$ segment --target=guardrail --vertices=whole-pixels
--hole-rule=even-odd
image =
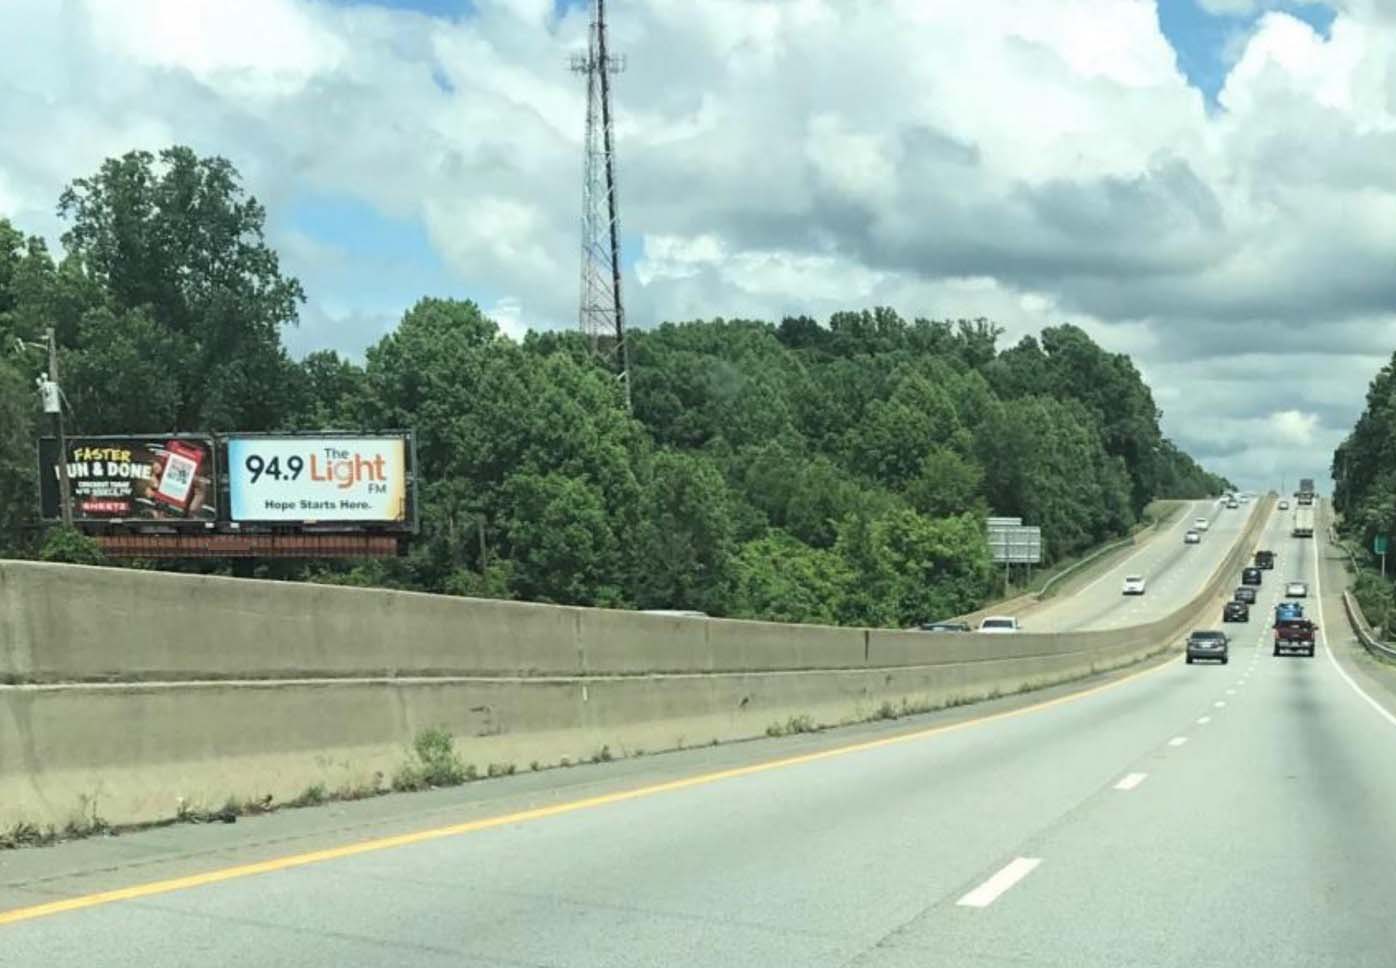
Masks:
[[[1136,545],[1135,535],[1106,545],[1087,557],[1080,560],[1052,577],[1035,593],[1031,597],[1040,602],[1049,596],[1050,591],[1057,583],[1104,556],[1122,548]]]
[[[1359,641],[1373,655],[1389,659],[1396,660],[1396,648],[1384,642],[1374,634],[1361,609],[1360,605],[1350,591],[1344,589],[1343,596],[1344,608],[1350,624]],[[1356,554],[1351,546],[1340,537],[1330,513],[1328,525],[1329,543],[1340,550],[1354,569],[1360,568]]]
[[[1396,660],[1396,649],[1379,640],[1373,633],[1362,612],[1359,604],[1349,591],[1344,590],[1343,595],[1345,610],[1350,623],[1359,640],[1369,652],[1386,658]]]

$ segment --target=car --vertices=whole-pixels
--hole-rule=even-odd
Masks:
[[[1021,631],[1021,627],[1016,617],[1008,616],[988,616],[981,621],[977,632],[984,634],[1012,634]]]
[[[1274,568],[1275,560],[1275,552],[1268,550],[1258,550],[1255,552],[1253,565],[1264,570],[1269,570]]]
[[[1132,575],[1124,578],[1122,590],[1122,594],[1127,595],[1141,595],[1145,594],[1145,580],[1142,576]]]
[[[1263,573],[1261,569],[1254,567],[1247,567],[1242,570],[1241,581],[1243,585],[1251,585],[1258,586],[1262,584],[1263,578]]]
[[[1199,517],[1195,518],[1193,528],[1198,531],[1206,531],[1209,527],[1209,522],[1207,518]]]
[[[1222,622],[1249,622],[1249,606],[1245,601],[1233,600],[1224,604]]]
[[[1290,506],[1288,500],[1282,499],[1278,501],[1277,506],[1278,510],[1288,510]]]
[[[1225,632],[1218,630],[1193,630],[1186,643],[1186,661],[1188,665],[1200,660],[1217,661],[1224,665],[1228,663],[1229,653],[1229,638]]]
[[[1233,597],[1233,601],[1244,603],[1248,605],[1255,604],[1257,600],[1257,593],[1254,586],[1243,585],[1234,590]]]
[[[1199,532],[1195,530],[1190,529],[1185,533],[1184,540],[1184,544],[1198,544],[1201,540],[1201,536]]]
[[[1299,603],[1294,601],[1283,600],[1275,606],[1275,622],[1277,626],[1281,623],[1288,620],[1295,620],[1304,618],[1303,606]]]
[[[1249,503],[1251,497],[1247,494],[1241,494],[1238,500],[1242,503]]]
[[[918,626],[918,630],[928,632],[971,632],[972,628],[968,623],[962,622],[947,621],[943,622],[936,622],[923,624]]]
[[[1307,596],[1307,586],[1305,582],[1299,581],[1292,581],[1286,584],[1285,593],[1286,598],[1302,598]]]

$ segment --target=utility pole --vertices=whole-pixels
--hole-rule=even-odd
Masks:
[[[60,374],[55,332],[54,327],[47,327],[46,334],[49,369],[46,382],[50,385],[44,388],[45,410],[55,415],[57,428],[59,482],[62,519],[65,526],[71,527],[73,522],[64,419],[62,409]]]

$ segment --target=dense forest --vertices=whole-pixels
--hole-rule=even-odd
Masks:
[[[1334,482],[1333,508],[1341,517],[1341,532],[1350,547],[1354,546],[1359,565],[1375,565],[1375,558],[1370,553],[1375,536],[1396,536],[1396,355],[1370,382],[1364,410],[1352,431],[1335,451],[1331,471]],[[1371,624],[1389,629],[1396,618],[1396,597],[1391,580],[1380,577],[1374,566],[1359,570],[1353,588]],[[1396,578],[1396,568],[1387,567],[1387,574]]]
[[[512,341],[470,301],[424,297],[359,362],[324,350],[293,361],[280,340],[305,297],[263,238],[265,214],[228,161],[176,148],[107,160],[95,174],[74,180],[57,202],[66,225],[61,256],[0,218],[0,555],[39,555],[56,540],[36,519],[34,448],[41,418],[34,383],[43,355],[16,346],[54,326],[61,351],[70,431],[83,434],[237,430],[414,428],[418,437],[422,531],[405,556],[387,561],[263,563],[264,575],[554,602],[683,609],[794,621],[903,625],[971,610],[989,595],[994,579],[982,519],[987,513],[1017,515],[1043,528],[1048,557],[1059,560],[1128,530],[1155,496],[1197,497],[1225,488],[1164,437],[1151,392],[1127,356],[1105,352],[1074,325],[1054,326],[1004,349],[991,322],[907,320],[888,308],[836,313],[828,320],[696,320],[635,331],[631,337],[633,413],[626,409],[621,388],[575,332],[543,332]]]

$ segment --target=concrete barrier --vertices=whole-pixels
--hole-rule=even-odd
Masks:
[[[1202,593],[1170,615],[1147,625],[1116,630],[989,637],[697,619],[380,591],[20,562],[0,562],[0,676],[12,685],[0,686],[0,830],[21,822],[58,825],[93,813],[114,824],[171,817],[180,807],[217,808],[227,801],[286,800],[317,784],[331,791],[388,784],[417,732],[435,725],[451,730],[462,758],[484,772],[490,762],[527,766],[585,759],[608,747],[613,756],[751,737],[799,716],[829,725],[868,718],[883,709],[930,709],[1074,680],[1175,648],[1199,615],[1217,614],[1269,513],[1263,506]]]

